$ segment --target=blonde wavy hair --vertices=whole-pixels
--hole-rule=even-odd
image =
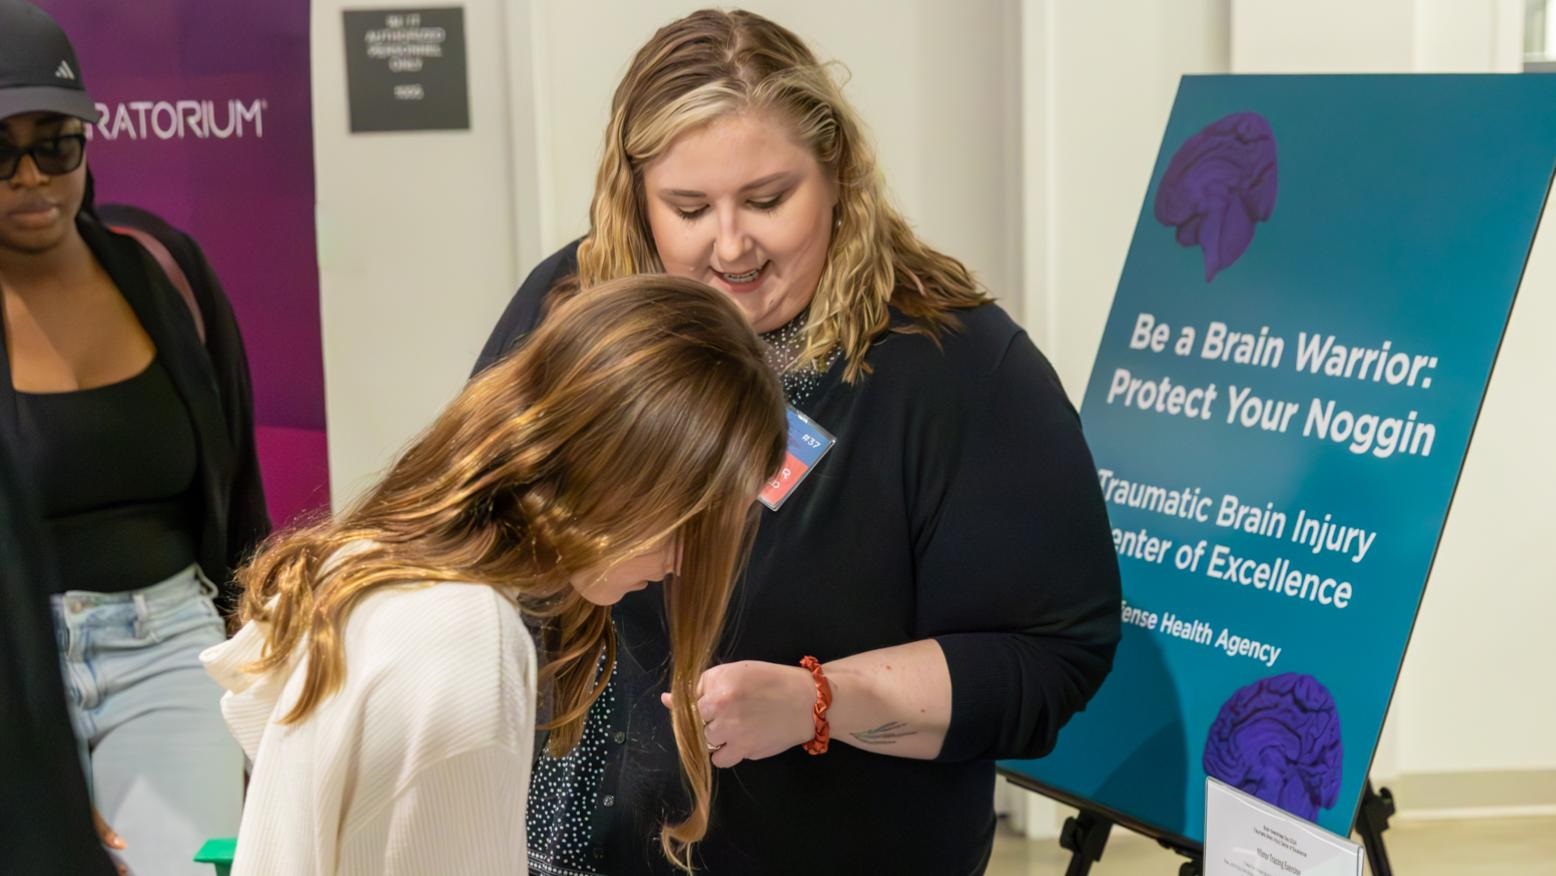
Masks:
[[[263,622],[267,649],[250,671],[263,673],[283,665],[298,651],[308,656],[304,686],[283,723],[300,722],[341,686],[346,672],[342,639],[349,614],[365,595],[387,585],[432,582],[479,582],[515,595],[541,625],[542,677],[552,705],[549,746],[559,755],[577,745],[587,711],[610,676],[615,653],[609,609],[583,600],[568,582],[581,571],[622,561],[672,536],[680,549],[680,567],[664,590],[672,656],[673,729],[693,808],[685,821],[664,824],[660,839],[667,858],[689,870],[691,847],[707,833],[713,781],[702,724],[695,711],[696,687],[716,648],[734,580],[755,533],[755,496],[784,458],[786,431],[783,396],[758,339],[736,307],[720,293],[692,280],[660,275],[627,278],[599,284],[560,303],[519,349],[474,379],[361,500],[334,519],[273,536],[237,577],[244,588],[239,619]],[[366,549],[329,560],[347,544]]]
[[[845,358],[845,379],[852,382],[868,370],[864,360],[872,341],[891,326],[891,306],[909,318],[899,330],[935,336],[956,324],[950,312],[990,301],[962,263],[927,246],[891,204],[860,121],[829,72],[795,34],[765,18],[746,11],[701,10],[661,28],[638,52],[615,93],[591,210],[591,230],[578,249],[578,284],[584,287],[636,273],[663,271],[648,222],[642,170],[680,135],[728,115],[766,112],[787,123],[837,184],[838,202],[826,262],[810,305],[804,346],[792,369],[820,369],[835,349]]]

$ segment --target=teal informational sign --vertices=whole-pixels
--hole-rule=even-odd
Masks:
[[[1112,674],[1088,709],[1067,726],[1049,757],[1001,765],[1061,797],[1190,845],[1202,841],[1207,773],[1342,835],[1350,831],[1475,421],[1556,167],[1556,75],[1480,76],[1239,76],[1186,78],[1179,89],[1081,410],[1114,530],[1124,584],[1124,633]]]

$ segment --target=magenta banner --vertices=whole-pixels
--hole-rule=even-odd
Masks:
[[[90,130],[89,158],[100,203],[126,203],[152,211],[191,235],[201,245],[234,305],[252,369],[260,457],[271,516],[279,525],[302,511],[328,504],[328,483],[319,291],[315,239],[309,51],[308,0],[270,0],[243,3],[202,0],[34,0],[59,20],[77,49],[83,80],[104,115]]]

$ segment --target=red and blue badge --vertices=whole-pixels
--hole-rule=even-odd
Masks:
[[[836,442],[836,438],[795,408],[789,405],[787,412],[788,428],[788,444],[786,458],[779,472],[766,484],[759,497],[761,502],[769,509],[777,511],[810,473]]]

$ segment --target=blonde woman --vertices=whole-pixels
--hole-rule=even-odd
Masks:
[[[764,339],[789,401],[837,441],[797,485],[790,466],[785,503],[766,511],[720,653],[695,694],[716,767],[728,769],[698,861],[715,874],[880,873],[956,876],[983,871],[992,839],[994,759],[1041,756],[1107,675],[1119,634],[1119,579],[1102,497],[1077,418],[1047,361],[957,261],[923,243],[890,204],[859,121],[826,69],[794,33],[748,12],[701,11],[665,26],[638,52],[614,96],[586,239],[543,262],[524,283],[487,346],[487,361],[548,320],[549,292],[560,283],[589,287],[638,272],[659,270],[708,282],[734,302]],[[629,596],[613,612],[624,654],[571,755],[537,761],[529,812],[531,866],[538,872],[632,874],[660,870],[653,840],[661,814],[691,811],[672,777],[670,720],[687,694],[662,674],[668,644],[656,601]]]
[[[714,648],[735,573],[753,529],[753,498],[783,457],[782,394],[753,333],[726,298],[694,281],[660,276],[599,283],[567,300],[518,352],[476,378],[357,505],[334,520],[276,537],[242,573],[244,626],[234,639],[205,653],[208,669],[227,689],[222,711],[255,766],[233,867],[236,874],[509,874],[525,872],[524,813],[540,689],[546,692],[550,750],[559,756],[574,746],[598,689],[596,669],[615,660],[608,606],[662,578],[672,684],[685,700],[671,719],[679,775],[692,806],[656,829],[664,857],[682,867],[706,830],[712,790],[705,732],[689,700]],[[535,618],[546,662],[536,671],[535,649],[520,610]]]

